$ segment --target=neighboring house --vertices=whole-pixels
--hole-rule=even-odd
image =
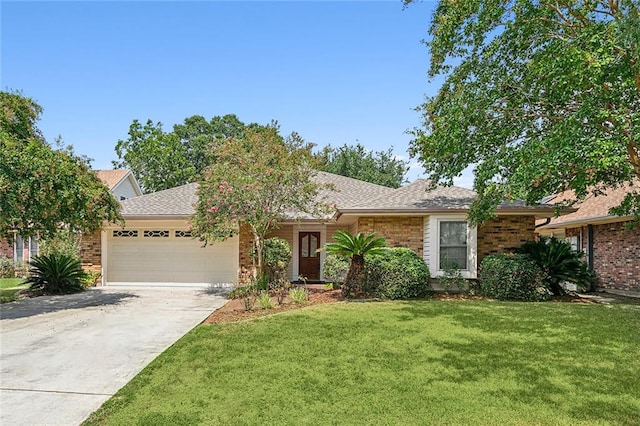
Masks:
[[[599,196],[591,196],[573,206],[578,209],[575,212],[539,223],[536,232],[540,234],[568,240],[575,249],[584,251],[589,265],[596,273],[598,285],[607,288],[640,290],[640,223],[630,229],[631,216],[622,217],[609,215],[610,208],[618,206],[629,192],[640,190],[640,181],[636,181],[633,185],[626,185],[619,188],[609,190]],[[554,204],[574,199],[573,192],[564,192],[551,198],[548,202]]]
[[[122,201],[126,199],[143,195],[138,183],[130,170],[119,169],[117,170],[96,170],[94,171],[114,195],[117,200]],[[0,255],[12,259],[16,262],[20,263],[29,261],[34,256],[38,254],[38,242],[36,237],[24,238],[20,235],[16,235],[12,244],[5,240],[0,240]]]
[[[441,187],[427,192],[428,182],[420,180],[400,188],[394,189],[320,171],[315,178],[318,182],[333,184],[333,189],[324,191],[319,195],[337,206],[337,212],[330,218],[316,218],[295,214],[282,222],[280,228],[270,234],[287,240],[293,247],[293,258],[288,270],[288,278],[295,281],[300,275],[309,280],[322,280],[322,267],[326,253],[315,251],[330,241],[338,229],[367,233],[374,232],[386,238],[388,246],[411,248],[428,262],[432,277],[443,275],[441,256],[445,255],[458,263],[465,278],[476,278],[480,260],[489,254],[502,253],[534,238],[535,219],[553,216],[553,207],[545,205],[530,207],[515,203],[499,206],[496,218],[477,228],[468,226],[465,216],[475,195],[473,191],[456,187]],[[242,227],[238,235],[206,247],[191,235],[188,219],[194,212],[197,184],[194,183],[122,201],[122,212],[126,221],[125,228],[112,224],[103,230],[100,237],[101,257],[92,259],[102,265],[103,284],[142,283],[199,284],[212,283],[233,283],[237,281],[239,271],[252,267],[251,252],[253,240],[248,227]]]
[[[113,170],[95,170],[95,172],[98,176],[105,184],[118,201],[121,201],[142,195],[143,193],[136,179],[131,171],[126,169],[117,169]]]

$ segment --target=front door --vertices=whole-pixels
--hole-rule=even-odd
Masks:
[[[317,251],[320,246],[320,232],[299,232],[299,275],[303,277],[307,280],[320,280],[320,255]]]

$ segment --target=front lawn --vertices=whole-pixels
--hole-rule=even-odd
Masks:
[[[487,424],[514,425],[637,424],[640,411],[640,308],[632,305],[586,305],[563,303],[505,303],[486,301],[431,301],[408,302],[344,303],[317,306],[239,323],[197,327],[153,362],[91,417],[87,424],[132,425],[163,425],[366,424]]]
[[[0,278],[0,303],[10,302],[16,299],[16,293],[22,290],[29,288],[29,284],[22,284],[23,280],[22,278]]]

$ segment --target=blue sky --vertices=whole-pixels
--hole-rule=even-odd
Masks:
[[[294,130],[320,146],[361,143],[370,150],[385,150],[392,146],[396,154],[406,158],[410,137],[404,131],[420,124],[420,115],[412,109],[439,88],[427,80],[428,50],[420,41],[426,37],[434,1],[425,1],[403,10],[401,0],[370,2],[350,1],[168,2],[162,1],[108,2],[4,1],[1,5],[1,56],[0,83],[3,90],[19,90],[41,103],[45,111],[39,124],[50,143],[58,134],[79,153],[94,158],[93,168],[110,168],[116,142],[125,138],[132,119],[160,121],[166,130],[195,113],[208,118],[233,112],[244,122],[268,123],[272,118],[280,122],[283,135]],[[409,174],[410,181],[423,174],[422,169],[414,166]]]

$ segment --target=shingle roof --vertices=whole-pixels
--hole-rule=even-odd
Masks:
[[[341,213],[394,212],[464,211],[468,209],[476,196],[475,192],[461,187],[438,187],[429,191],[429,181],[419,180],[400,188],[395,189],[325,172],[318,172],[314,179],[321,184],[331,184],[331,189],[320,190],[319,198],[329,203],[335,203]],[[197,201],[197,184],[193,183],[178,187],[136,197],[121,202],[123,216],[162,216],[170,215],[188,216],[195,212],[194,206]],[[553,210],[551,205],[526,206],[521,201],[501,204],[500,209],[528,210]],[[307,214],[299,212],[292,212],[286,215],[292,219],[314,219]]]
[[[150,216],[155,215],[192,215],[195,211],[194,206],[197,202],[196,192],[198,187],[197,182],[121,201],[122,212],[125,216],[136,215]],[[319,192],[318,197],[331,203],[335,202],[338,208],[345,208],[381,195],[393,192],[392,188],[382,186],[346,177],[324,172],[317,172],[315,179],[318,183],[331,185],[332,189],[324,189]],[[296,218],[309,219],[308,215],[298,212],[293,212],[288,215],[292,219]]]
[[[146,216],[166,215],[185,216],[192,215],[195,211],[194,206],[198,200],[196,194],[198,183],[191,183],[185,185],[165,190],[147,194],[121,201],[122,213],[125,216],[137,215]]]
[[[467,211],[477,196],[475,192],[469,189],[455,186],[439,186],[430,190],[430,180],[419,179],[412,183],[397,189],[390,193],[353,206],[344,210],[353,211],[362,210],[407,212],[416,211],[424,212],[435,211]],[[503,202],[497,209],[502,210],[513,209],[520,210],[551,210],[550,206],[544,205],[528,206],[522,201]]]
[[[96,170],[94,171],[97,175],[107,186],[111,190],[121,181],[123,180],[130,171],[126,169],[117,169],[113,170]]]
[[[542,228],[553,228],[572,223],[587,223],[592,220],[596,219],[611,218],[609,214],[610,209],[619,205],[626,195],[634,191],[640,192],[640,180],[636,180],[633,184],[625,184],[619,187],[608,189],[604,194],[597,196],[592,195],[573,206],[578,210],[569,214],[551,219],[550,223]],[[565,202],[576,199],[574,191],[566,191],[555,196],[548,201],[549,204],[556,204]]]

